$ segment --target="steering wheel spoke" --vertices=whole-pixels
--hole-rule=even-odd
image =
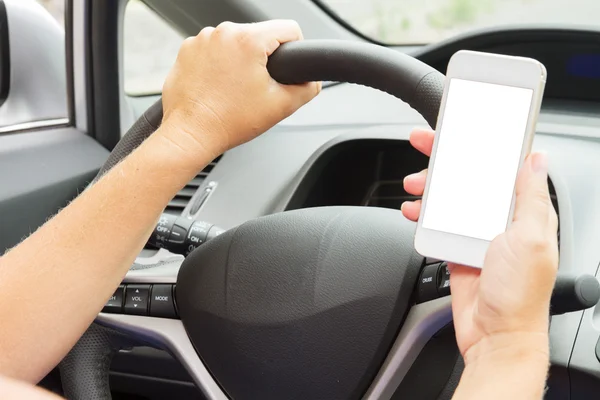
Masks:
[[[165,350],[175,357],[184,367],[207,399],[214,400],[224,400],[228,398],[212,376],[198,355],[181,321],[177,319],[159,318],[144,316],[100,313],[95,321],[102,326],[129,336],[135,342],[145,343],[151,346]],[[421,351],[430,339],[442,328],[452,321],[450,297],[445,297],[413,306],[409,312],[405,322],[376,378],[363,398],[367,400],[389,399],[403,380]],[[163,279],[154,283],[164,283]]]
[[[145,344],[168,352],[178,360],[187,371],[194,382],[207,399],[214,400],[225,400],[227,397],[208,371],[198,355],[189,338],[182,321],[174,316],[170,318],[161,318],[148,315],[134,315],[124,313],[124,305],[128,303],[128,298],[118,300],[121,304],[116,313],[101,312],[94,323],[104,328],[103,332],[114,332],[129,337],[129,341],[117,341],[113,348],[113,352],[119,350],[119,347],[129,346],[133,343]],[[154,287],[163,287],[175,284],[177,280],[177,275],[183,260],[182,256],[174,255],[163,250],[159,250],[154,256],[146,258],[138,258],[132,269],[127,274],[123,281],[122,287],[128,288],[141,286]],[[145,307],[147,314],[151,313],[150,309],[152,290],[145,296],[140,297],[142,304],[140,308]],[[76,352],[69,356],[90,356],[89,347],[87,352]],[[135,292],[125,289],[123,296],[135,297]]]
[[[196,352],[181,321],[177,319],[160,318],[130,315],[122,315],[101,313],[95,321],[100,325],[125,334],[140,342],[165,350],[175,357],[187,371],[196,385],[208,400],[224,400],[228,398],[212,377]]]
[[[364,398],[366,400],[390,399],[429,340],[441,329],[452,321],[451,298],[447,296],[413,306],[409,312],[405,322],[380,370]]]
[[[207,399],[216,400],[223,400],[228,398],[199,356],[187,333],[183,323],[180,319],[103,312],[98,315],[96,324],[126,336],[132,340],[119,343],[143,343],[167,351],[179,361],[188,372],[194,382]],[[408,313],[405,321],[375,379],[364,396],[365,400],[390,399],[426,344],[435,334],[452,320],[450,297],[444,297],[412,306]],[[130,270],[123,281],[125,287],[134,287],[138,285],[166,285],[175,283],[182,261],[182,257],[174,257],[170,254],[161,252],[151,258],[138,260],[134,269]],[[128,300],[124,299],[123,304]]]

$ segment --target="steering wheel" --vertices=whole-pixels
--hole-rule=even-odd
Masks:
[[[451,321],[450,301],[448,297],[414,305],[414,290],[425,261],[413,248],[414,224],[408,221],[396,210],[360,207],[323,207],[279,213],[252,220],[226,232],[192,252],[182,263],[168,263],[129,272],[127,283],[176,284],[175,298],[180,319],[111,314],[101,314],[60,365],[65,395],[70,399],[110,399],[108,372],[113,352],[140,342],[167,350],[183,364],[199,388],[208,399],[246,398],[277,399],[385,399],[391,397],[430,338]],[[376,45],[345,41],[308,40],[283,44],[270,58],[267,68],[274,79],[285,85],[313,81],[339,81],[360,84],[384,91],[407,103],[422,115],[431,126],[435,126],[443,90],[444,75],[408,55]],[[162,105],[159,100],[145,112],[116,146],[96,178],[100,177],[131,152],[159,127],[162,117]]]

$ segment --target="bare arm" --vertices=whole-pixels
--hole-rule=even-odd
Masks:
[[[458,387],[453,396],[453,400],[469,400],[474,399],[501,400],[509,399],[520,400],[539,400],[543,398],[549,364],[548,339],[546,335],[512,334],[504,337],[494,338],[495,343],[482,345],[488,347],[481,356],[465,361],[465,367]]]
[[[0,375],[0,397],[4,400],[60,400],[60,397],[44,390],[23,382],[8,378],[2,377]]]
[[[293,112],[318,94],[320,87],[317,83],[294,86],[281,86],[269,76],[266,67],[268,57],[281,43],[302,38],[298,25],[291,21],[271,21],[262,23],[243,25],[225,23],[216,28],[206,28],[195,37],[186,39],[163,89],[164,117],[162,127],[128,157],[36,232],[0,259],[0,320],[3,328],[0,337],[0,375],[36,382],[58,363],[89,325],[118,285],[148,238],[160,214],[168,202],[195,174],[220,153],[259,135]]]
[[[163,138],[161,131],[156,133],[136,151],[50,221],[0,260],[0,313],[4,328],[0,340],[0,370],[7,375],[36,382],[61,359],[91,322],[118,285],[144,244],[162,210],[171,197],[193,177],[199,168],[211,161],[207,154],[199,154],[197,166],[177,158],[179,152]]]

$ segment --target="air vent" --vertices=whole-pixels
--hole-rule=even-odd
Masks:
[[[219,161],[222,156],[219,156],[209,164],[199,173],[182,189],[176,195],[168,204],[164,211],[166,213],[178,216],[180,216],[187,205],[200,186],[201,186],[206,178]]]
[[[404,201],[410,201],[419,199],[419,196],[413,196],[406,193],[403,188],[403,181],[399,180],[391,180],[389,181],[377,181],[372,184],[367,193],[362,203],[363,206],[378,207],[397,209],[400,209],[400,207]]]
[[[413,196],[406,193],[403,188],[403,181],[394,180],[390,181],[377,181],[371,185],[361,205],[366,206],[399,209],[404,201],[411,201],[420,199],[420,196]],[[555,188],[549,178],[548,182],[550,197],[556,212],[559,216],[559,206]],[[559,247],[560,249],[560,225],[557,233]]]

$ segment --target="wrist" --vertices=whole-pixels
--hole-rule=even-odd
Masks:
[[[464,355],[465,365],[474,367],[488,364],[492,364],[500,362],[511,362],[517,360],[526,360],[533,363],[537,362],[546,366],[549,362],[549,337],[547,332],[512,332],[510,333],[499,333],[485,337],[468,349]]]
[[[195,116],[187,118],[173,112],[168,117],[163,119],[161,126],[154,135],[164,141],[163,145],[170,147],[172,152],[182,159],[182,161],[190,163],[192,165],[199,166],[199,161],[207,159],[209,163],[228,149],[226,142],[227,136],[222,126],[215,124],[211,124],[209,119]],[[204,119],[204,124],[190,124],[189,119]]]
[[[190,181],[201,170],[213,160],[212,156],[204,152],[182,148],[181,144],[172,141],[161,127],[140,145],[131,155],[134,169],[152,177],[149,183],[156,188],[162,191],[173,191],[173,195]]]
[[[513,398],[541,399],[544,395],[549,364],[548,336],[543,334],[517,333],[499,335],[483,339],[465,354],[465,367],[458,386],[453,397],[454,400],[473,399],[501,400]]]

